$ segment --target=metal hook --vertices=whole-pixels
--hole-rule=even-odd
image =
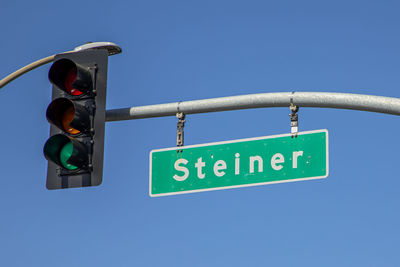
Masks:
[[[184,126],[186,121],[185,120],[185,114],[181,112],[178,112],[176,115],[177,119],[178,117],[177,128],[177,147],[182,147],[184,144]],[[178,149],[177,152],[181,152],[183,151]]]
[[[294,104],[293,102],[293,98],[291,98],[290,101],[290,108],[291,114],[289,114],[290,119],[291,121],[290,126],[291,124],[291,130],[292,138],[295,137],[297,138],[298,132],[298,116],[297,112],[299,111],[299,107]]]

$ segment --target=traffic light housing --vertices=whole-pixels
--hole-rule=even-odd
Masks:
[[[50,137],[44,145],[44,155],[48,162],[48,166],[46,188],[51,189],[57,189],[100,185],[102,181],[104,145],[105,113],[108,54],[107,49],[92,49],[79,52],[66,53],[57,55],[49,71],[49,80],[53,84],[52,95],[52,101],[47,108],[46,117],[50,124]]]

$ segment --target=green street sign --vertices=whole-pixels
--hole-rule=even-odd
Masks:
[[[242,187],[323,178],[328,177],[328,130],[316,130],[305,132],[299,132],[297,137],[292,138],[291,134],[278,135],[244,139],[172,148],[159,149],[150,151],[150,179],[149,190],[152,197],[222,189]]]

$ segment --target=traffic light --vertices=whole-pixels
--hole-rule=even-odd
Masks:
[[[57,55],[49,71],[49,80],[53,84],[52,101],[47,108],[46,115],[47,119],[51,125],[50,130],[50,137],[44,145],[44,154],[48,162],[47,180],[46,187],[52,189],[93,186],[100,185],[102,181],[104,145],[105,113],[107,73],[108,53],[106,49],[91,49],[78,52],[65,53]]]

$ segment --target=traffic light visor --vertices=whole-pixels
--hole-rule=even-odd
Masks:
[[[44,147],[44,154],[46,159],[50,160],[59,166],[65,169],[70,170],[75,170],[82,169],[87,167],[88,161],[87,149],[86,149],[85,145],[74,139],[61,134],[57,134],[49,138],[46,143]]]
[[[86,108],[75,101],[72,101],[66,98],[57,98],[51,102],[46,111],[46,116],[49,122],[53,124],[66,133],[72,135],[76,135],[86,131],[90,130],[90,120],[88,111]]]
[[[49,71],[49,78],[50,82],[54,84],[59,88],[67,93],[72,96],[80,96],[88,93],[92,88],[92,83],[93,85],[91,74],[87,69],[81,66],[70,59],[62,58],[53,63]]]

